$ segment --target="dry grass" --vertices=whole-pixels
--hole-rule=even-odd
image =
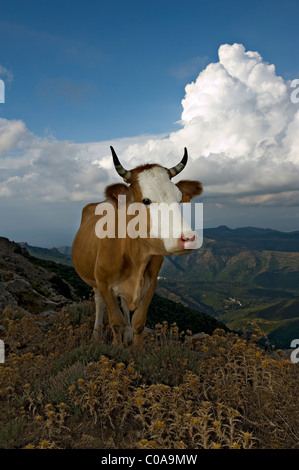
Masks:
[[[5,363],[0,365],[0,448],[111,448],[172,449],[247,448],[299,448],[299,404],[298,393],[299,365],[291,363],[283,352],[266,352],[258,346],[259,333],[249,341],[234,334],[216,330],[213,335],[192,341],[190,334],[185,341],[175,325],[169,327],[165,322],[157,326],[155,332],[147,335],[143,349],[137,352],[133,349],[113,346],[107,342],[89,343],[93,323],[93,306],[89,301],[69,307],[53,318],[50,327],[43,317],[29,314],[18,308],[7,308],[0,317],[1,335],[8,349]]]

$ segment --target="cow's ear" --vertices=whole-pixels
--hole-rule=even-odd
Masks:
[[[126,202],[131,202],[131,193],[130,188],[126,185],[122,183],[115,183],[117,184],[112,184],[106,187],[105,192],[105,194],[106,198],[111,200],[115,202],[118,202],[119,198],[119,196],[126,196]]]
[[[195,197],[200,195],[203,191],[202,185],[199,181],[181,180],[183,181],[179,181],[176,185],[178,187],[182,193],[182,201],[180,202],[189,202]]]

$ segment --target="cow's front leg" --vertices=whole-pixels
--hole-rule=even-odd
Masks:
[[[110,289],[106,284],[98,283],[98,288],[101,295],[106,305],[109,319],[109,323],[113,333],[113,343],[116,344],[122,343],[122,336],[124,332],[125,323],[123,315],[118,305],[117,299],[111,287]]]
[[[92,339],[95,340],[102,339],[104,336],[105,323],[104,319],[106,308],[105,302],[104,301],[98,289],[94,288],[94,296],[96,310],[95,313],[95,321],[94,328],[92,336]]]
[[[148,265],[145,272],[145,277],[144,282],[142,299],[139,306],[135,311],[132,317],[132,325],[134,336],[134,347],[140,347],[142,343],[142,336],[146,322],[147,314],[151,301],[156,289],[157,283],[157,277],[160,269],[163,262],[163,256],[154,256]]]
[[[131,314],[126,302],[122,297],[121,300],[121,306],[123,311],[125,324],[124,335],[124,342],[130,344],[133,342],[133,332],[131,324]]]
[[[140,347],[142,343],[142,337],[146,321],[148,309],[156,288],[156,285],[152,285],[146,293],[142,300],[141,304],[135,311],[132,317],[132,325],[134,336],[134,347]],[[153,284],[157,284],[154,282],[153,280]]]

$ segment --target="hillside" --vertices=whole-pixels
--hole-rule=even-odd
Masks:
[[[259,325],[267,335],[268,338],[271,343],[283,348],[289,348],[292,340],[299,337],[299,298],[297,297],[290,299],[272,303],[266,306],[248,309],[244,308],[240,316],[235,315],[233,311],[227,315],[227,322],[234,330],[239,330],[245,322],[252,322],[256,325]]]
[[[263,335],[258,328],[250,338],[229,331],[213,318],[175,302],[155,295],[149,311],[148,325],[142,349],[112,345],[110,340],[90,342],[94,320],[94,304],[91,299],[77,302],[57,292],[58,288],[77,296],[81,288],[78,279],[75,288],[65,281],[76,278],[73,268],[51,261],[34,258],[21,246],[0,237],[0,338],[5,343],[5,363],[0,365],[0,449],[98,449],[106,449],[138,449],[153,453],[155,449],[190,450],[194,453],[199,449],[294,449],[299,447],[298,365],[290,360],[289,352],[268,350],[259,345]],[[292,320],[292,309],[298,307],[294,299],[290,299],[289,304],[280,302],[281,313],[275,319],[286,318]],[[268,305],[262,313],[264,319],[273,318],[273,313]],[[209,333],[193,335],[198,331]]]
[[[208,228],[204,230],[205,237],[222,242],[223,246],[232,244],[235,246],[239,245],[241,249],[244,247],[253,248],[257,250],[284,251],[299,252],[299,231],[287,232],[282,232],[277,230],[257,228],[258,227],[244,227],[232,229],[226,226],[220,226],[216,228]]]
[[[204,242],[201,248],[187,256],[177,257],[166,257],[159,275],[157,294],[194,310],[208,314],[225,323],[229,328],[240,330],[248,327],[248,323],[257,322],[269,336],[270,340],[281,347],[289,347],[289,341],[299,336],[299,314],[296,305],[299,295],[299,231],[286,233],[275,230],[246,227],[234,229],[224,226],[204,229]],[[62,263],[68,265],[69,273],[64,278],[79,290],[79,295],[89,296],[85,286],[77,282],[77,278],[73,276],[71,265],[70,247],[46,249],[25,245],[31,254],[41,259],[41,263],[52,262],[52,266],[44,264],[46,268],[57,269]],[[267,319],[264,318],[264,308],[269,312]],[[287,319],[283,316],[287,310]]]
[[[259,332],[249,340],[217,328],[212,335],[201,335],[196,338],[187,336],[183,342],[178,328],[162,323],[145,336],[143,349],[118,347],[103,341],[90,343],[93,321],[93,306],[91,301],[66,306],[59,314],[51,316],[51,324],[46,325],[41,315],[30,315],[19,308],[6,308],[0,335],[6,346],[5,364],[0,364],[0,449],[97,449],[98,454],[104,449],[144,449],[144,455],[156,453],[155,449],[170,449],[171,453],[192,451],[193,456],[200,449],[299,449],[299,401],[297,392],[299,369],[283,351],[264,351],[257,343]]]
[[[7,305],[18,306],[32,313],[38,313],[42,312],[46,313],[57,312],[65,305],[70,303],[78,299],[72,286],[58,276],[35,263],[25,248],[20,247],[20,245],[10,241],[6,238],[0,237],[0,313]]]
[[[293,338],[299,337],[299,312],[296,305],[299,297],[299,232],[286,233],[267,229],[248,228],[234,229],[222,226],[214,229],[205,229],[204,234],[204,242],[201,249],[185,257],[169,257],[165,259],[160,275],[158,292],[169,298],[179,301],[192,308],[199,309],[216,317],[232,329],[243,329],[249,322],[257,321],[273,342],[287,348]],[[268,319],[263,318],[263,311],[268,307]],[[287,319],[283,314],[287,311]]]
[[[71,247],[65,247],[56,248],[54,247],[50,249],[41,247],[33,246],[30,245],[26,242],[20,242],[19,245],[27,250],[30,255],[36,258],[41,259],[57,262],[68,266],[72,266],[71,253]]]
[[[42,313],[48,314],[60,311],[62,307],[75,301],[89,299],[93,293],[92,289],[83,282],[72,267],[47,259],[42,259],[31,256],[24,246],[10,241],[2,237],[0,241],[0,317],[6,306],[18,306],[33,314]],[[227,329],[224,325],[213,317],[191,309],[183,305],[156,295],[149,310],[148,319],[148,325],[154,327],[156,323],[167,321],[171,324],[177,322],[181,330],[188,329],[195,333],[202,332],[211,333],[217,328]]]

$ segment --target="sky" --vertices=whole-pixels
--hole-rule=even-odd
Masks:
[[[15,241],[26,241],[32,245],[51,247],[71,244],[80,222],[81,212],[85,204],[102,200],[106,185],[120,180],[112,165],[110,145],[114,147],[123,165],[128,168],[147,162],[155,162],[173,167],[182,158],[185,146],[189,153],[189,163],[177,179],[199,179],[205,191],[197,200],[203,203],[204,228],[225,225],[230,227],[253,226],[289,231],[299,230],[299,99],[298,26],[299,4],[298,0],[221,0],[142,0],[77,1],[11,0],[0,6],[0,78],[5,87],[3,101],[0,88],[0,235]]]

